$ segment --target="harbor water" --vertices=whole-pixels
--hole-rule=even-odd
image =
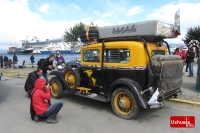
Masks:
[[[25,65],[29,65],[31,64],[30,57],[31,55],[28,54],[24,55],[17,55],[16,53],[17,58],[18,56],[18,61],[17,65],[22,65],[22,64],[25,59]],[[66,62],[68,61],[77,59],[80,60],[80,54],[63,54],[64,57]],[[43,54],[34,54],[35,62],[34,64],[37,64],[38,60],[40,60],[42,58],[46,58],[50,55],[45,54],[47,55]],[[6,55],[9,59],[13,60],[13,55],[5,53],[0,53],[0,55]],[[55,60],[54,63],[56,63]],[[55,55],[56,57],[56,54]]]

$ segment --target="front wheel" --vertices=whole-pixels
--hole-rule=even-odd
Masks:
[[[133,118],[138,114],[139,110],[139,105],[132,91],[131,91],[126,87],[121,87],[117,89],[112,93],[111,102],[111,104],[112,108],[116,115],[122,118],[127,119],[131,119]]]
[[[69,89],[74,90],[80,85],[80,75],[78,71],[79,70],[73,70],[70,66],[68,69],[67,67],[65,74],[64,73],[64,78],[69,87]]]
[[[62,83],[60,81],[57,77],[52,77],[50,81],[50,84],[51,94],[53,98],[58,99],[62,97],[63,89]]]

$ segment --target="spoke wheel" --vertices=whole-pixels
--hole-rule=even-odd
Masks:
[[[57,77],[53,77],[52,79],[51,77],[50,83],[51,93],[52,97],[58,99],[62,97],[63,89],[63,87],[61,83]]]
[[[78,86],[80,85],[80,78],[79,74],[77,70],[73,70],[72,68],[68,68],[65,73],[64,78],[66,82],[71,90],[75,90],[77,87]]]
[[[128,88],[124,87],[122,87],[117,89],[113,92],[111,100],[111,103],[113,110],[117,115],[118,116],[125,119],[131,119],[137,115],[139,111],[139,106],[132,91],[131,92]]]

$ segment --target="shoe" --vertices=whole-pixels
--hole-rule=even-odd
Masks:
[[[187,70],[184,72],[189,72]]]
[[[40,118],[38,115],[35,115],[34,120],[36,122],[38,122]]]
[[[32,96],[28,94],[30,93],[25,94],[29,97],[30,97]]]
[[[56,120],[52,119],[47,119],[46,122],[49,123],[55,124],[58,123]]]
[[[191,77],[191,75],[188,75],[188,77]]]

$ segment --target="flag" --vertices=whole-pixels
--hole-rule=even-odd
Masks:
[[[179,34],[180,36],[180,9],[177,11],[176,11],[174,19],[175,23],[175,36],[176,38]]]

